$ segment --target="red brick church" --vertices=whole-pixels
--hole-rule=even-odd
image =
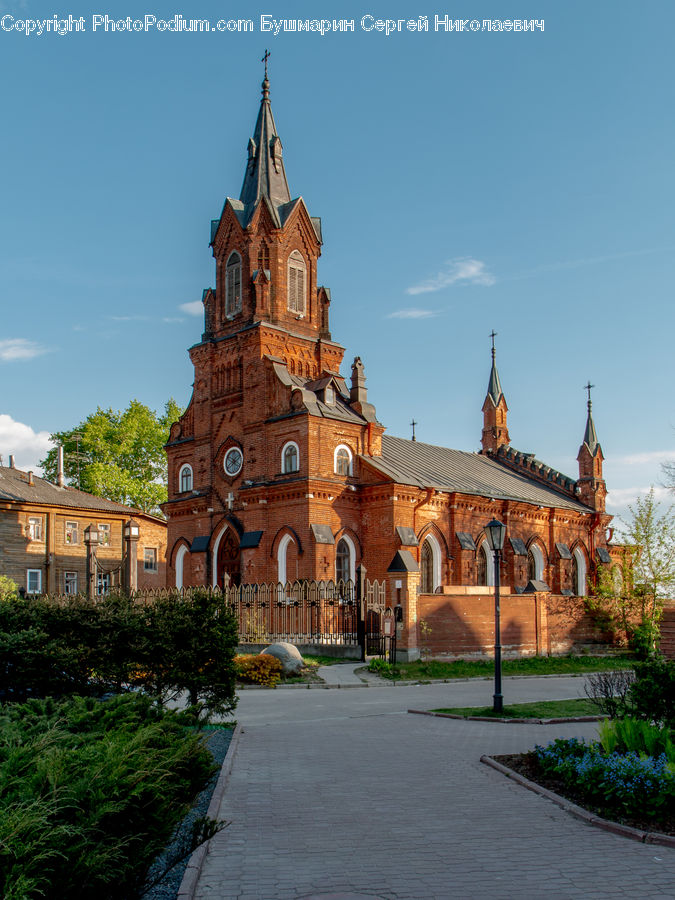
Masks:
[[[367,394],[363,362],[357,357],[346,374],[341,371],[344,349],[332,339],[329,324],[331,292],[318,281],[317,265],[322,245],[321,219],[312,216],[301,197],[291,197],[265,76],[258,118],[248,151],[240,199],[227,198],[219,219],[212,222],[211,245],[216,262],[215,287],[203,291],[205,331],[189,352],[195,370],[193,395],[183,418],[172,426],[168,447],[169,477],[167,566],[170,583],[179,585],[294,581],[298,579],[351,579],[362,562],[371,578],[386,579],[392,572],[417,573],[421,593],[451,593],[493,583],[492,557],[485,542],[484,525],[496,517],[508,526],[501,581],[514,592],[542,581],[555,595],[583,595],[598,566],[609,564],[602,451],[594,428],[589,395],[587,423],[578,457],[578,477],[570,478],[511,446],[507,425],[508,409],[496,366],[494,349],[483,413],[482,450],[473,454],[386,435]]]

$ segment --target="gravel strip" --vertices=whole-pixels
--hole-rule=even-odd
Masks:
[[[217,729],[207,734],[206,743],[218,768],[206,786],[197,797],[191,809],[178,826],[169,845],[155,861],[149,872],[149,878],[153,877],[153,873],[159,874],[173,855],[180,851],[191,838],[193,823],[198,819],[206,816],[220,773],[221,768],[234,733],[233,729]],[[142,896],[142,900],[176,900],[181,883],[190,858],[189,852],[185,857],[175,864],[158,883]]]

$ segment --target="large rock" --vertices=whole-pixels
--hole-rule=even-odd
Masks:
[[[280,660],[285,675],[291,675],[299,673],[303,666],[303,658],[295,645],[285,642],[279,642],[269,646],[265,650],[261,651],[261,655],[268,654],[273,656]]]

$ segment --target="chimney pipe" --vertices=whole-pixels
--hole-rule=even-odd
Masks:
[[[15,468],[15,458],[13,454],[9,454],[9,468]]]
[[[28,484],[29,486],[33,486],[34,484],[33,471],[29,470],[27,474],[28,478]]]
[[[57,487],[64,487],[64,454],[63,445],[58,445],[57,452]]]

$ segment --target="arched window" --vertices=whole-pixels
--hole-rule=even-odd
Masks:
[[[278,582],[282,584],[286,584],[288,577],[287,564],[288,550],[290,545],[294,543],[292,535],[286,534],[280,540],[277,551],[278,578]]]
[[[335,474],[343,476],[348,476],[352,475],[352,454],[350,449],[345,445],[338,445],[335,451],[334,460],[334,468]]]
[[[226,317],[231,317],[241,311],[242,291],[241,287],[242,275],[242,271],[241,258],[236,251],[229,256],[226,267],[226,290],[225,311]]]
[[[483,541],[478,549],[476,559],[477,583],[480,586],[494,586],[494,559],[493,552],[489,547],[487,541]]]
[[[542,552],[537,544],[532,544],[528,550],[528,580],[543,580],[544,560]]]
[[[624,587],[623,570],[621,566],[613,566],[611,570],[611,582],[613,591],[616,596],[622,595]]]
[[[179,475],[179,492],[184,493],[193,489],[193,472],[191,467],[188,463],[181,467]]]
[[[335,576],[336,581],[355,581],[355,569],[356,549],[351,539],[346,535],[344,535],[338,542],[336,547]]]
[[[287,442],[282,449],[282,473],[287,474],[297,472],[299,469],[299,452],[297,444],[294,442]]]
[[[421,593],[433,593],[433,552],[428,541],[424,541],[422,548],[420,561],[421,579]]]
[[[586,558],[581,548],[577,547],[573,552],[573,588],[577,596],[585,596],[587,593],[587,575]]]
[[[177,551],[175,561],[175,572],[176,588],[180,590],[184,587],[184,564],[185,558],[188,553],[188,549],[183,543]]]
[[[423,541],[420,557],[421,580],[420,585],[420,589],[422,593],[434,593],[441,583],[441,551],[439,542],[433,534],[429,534]]]
[[[288,299],[287,306],[289,311],[303,317],[306,310],[306,266],[302,256],[298,251],[294,251],[289,255],[288,266]]]

